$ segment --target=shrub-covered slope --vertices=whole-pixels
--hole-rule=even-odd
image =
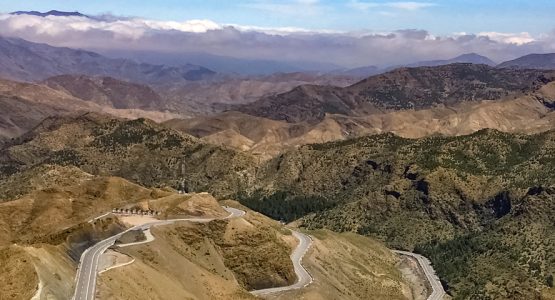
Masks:
[[[534,135],[513,135],[491,130],[482,130],[471,135],[458,137],[431,137],[417,140],[403,139],[390,134],[373,136],[339,142],[305,146],[274,159],[258,175],[260,180],[253,192],[241,195],[243,202],[273,217],[289,221],[303,216],[303,225],[310,228],[327,228],[339,231],[352,231],[378,237],[393,247],[418,251],[430,256],[443,280],[447,280],[451,292],[459,299],[486,299],[530,297],[538,295],[540,290],[549,286],[549,279],[555,271],[553,257],[555,229],[551,215],[555,213],[555,199],[552,187],[555,183],[555,131]]]

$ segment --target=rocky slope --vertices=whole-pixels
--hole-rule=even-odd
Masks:
[[[302,121],[317,122],[322,120],[326,114],[341,114],[353,116],[368,115],[377,111],[407,109],[423,109],[442,104],[449,105],[468,101],[495,100],[513,98],[535,90],[554,79],[555,73],[549,71],[498,69],[483,65],[461,64],[454,64],[436,67],[402,68],[383,74],[370,77],[354,85],[344,88],[338,88],[319,86],[300,86],[289,92],[261,99],[251,104],[236,108],[242,112],[253,115],[291,122],[298,122]]]
[[[93,102],[100,105],[112,107],[118,109],[132,109],[159,110],[164,110],[164,104],[161,97],[153,90],[148,86],[124,81],[109,77],[92,77],[81,75],[61,75],[46,79],[43,84],[53,89],[65,92],[77,98]]]
[[[320,122],[313,124],[307,122],[291,123],[253,116],[237,112],[227,112],[211,116],[186,119],[176,119],[165,122],[164,125],[193,135],[211,143],[229,146],[242,151],[247,151],[263,159],[268,159],[282,152],[304,144],[319,143],[347,139],[370,134],[391,132],[402,137],[418,138],[437,134],[451,136],[469,134],[484,128],[491,128],[506,132],[525,133],[536,133],[555,128],[555,83],[549,83],[530,95],[501,101],[476,101],[447,106],[443,105],[432,108],[419,110],[406,110],[378,113],[357,117],[334,114],[329,114]]]
[[[44,119],[51,116],[55,116],[91,112],[103,113],[129,119],[144,117],[157,121],[162,121],[183,116],[179,114],[135,108],[127,108],[123,109],[115,108],[110,105],[100,105],[94,102],[104,103],[110,99],[110,95],[114,96],[110,101],[118,102],[115,98],[114,90],[110,87],[100,86],[95,90],[94,96],[88,93],[88,89],[74,92],[74,96],[64,89],[54,89],[41,84],[26,83],[4,80],[0,80],[0,102],[2,106],[0,113],[0,136],[11,138],[16,137],[35,127]],[[136,85],[125,83],[126,88],[120,92],[126,94],[128,98],[116,98],[129,101],[122,106],[140,101],[151,103],[148,94],[143,94],[143,85],[133,89],[127,87]],[[81,96],[89,99],[85,100],[75,96]],[[137,104],[142,107],[145,105]],[[89,98],[89,96],[97,98]]]
[[[96,176],[84,172],[74,167],[64,167],[53,165],[44,165],[12,176],[2,182],[0,200],[0,223],[3,228],[0,235],[0,260],[5,269],[1,276],[3,291],[2,295],[12,299],[27,299],[39,292],[38,297],[62,299],[69,299],[72,294],[76,266],[81,253],[94,242],[124,230],[124,223],[112,215],[97,219],[92,219],[113,208],[147,204],[165,213],[175,213],[175,207],[167,209],[160,207],[161,203],[178,202],[176,206],[188,208],[179,212],[179,217],[223,217],[222,209],[215,199],[207,195],[179,195],[173,190],[147,189],[120,178]],[[160,270],[160,262],[170,258],[167,271],[174,275],[165,282],[160,282],[160,275],[152,286],[172,284],[179,274],[190,273],[195,265],[200,276],[207,276],[216,281],[211,288],[215,291],[225,286],[230,293],[250,298],[245,289],[286,284],[293,281],[295,277],[289,255],[291,250],[280,224],[259,215],[247,215],[246,219],[222,221],[198,225],[183,223],[155,230],[155,236],[164,241],[153,243],[169,253],[153,256],[148,247],[132,253],[148,265],[156,262],[155,269]],[[189,278],[172,296],[191,293],[199,282]],[[215,294],[203,289],[197,296],[206,300]],[[222,266],[224,279],[218,275],[214,264]],[[127,291],[126,297],[133,295],[133,291]],[[211,249],[211,256],[206,254],[207,249]],[[133,274],[129,278],[141,274]]]
[[[3,273],[2,287],[9,293],[6,299],[30,299],[40,287],[42,298],[69,299],[73,292],[73,286],[77,261],[81,253],[94,242],[121,231],[124,226],[112,217],[89,222],[93,218],[110,210],[114,207],[140,200],[157,199],[157,191],[141,187],[120,178],[95,176],[84,172],[74,167],[64,167],[52,165],[43,165],[3,179],[0,189],[0,223],[2,227],[0,234],[0,258],[2,265],[7,267]]]
[[[8,299],[30,299],[34,294],[34,290],[38,285],[39,279],[31,262],[33,258],[20,247],[14,246],[9,247],[0,247],[0,261],[3,267],[3,271],[0,275],[0,286],[2,289],[2,297]]]

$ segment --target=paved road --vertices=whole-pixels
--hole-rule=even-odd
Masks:
[[[392,250],[395,253],[412,257],[416,259],[424,272],[432,288],[432,293],[428,296],[427,300],[441,300],[446,294],[441,283],[439,279],[436,275],[430,261],[425,257],[421,255],[405,251]]]
[[[292,230],[293,235],[300,241],[297,247],[290,257],[292,261],[294,266],[294,270],[297,276],[297,282],[293,285],[282,287],[271,288],[259,290],[251,291],[252,294],[260,296],[263,295],[297,289],[305,287],[311,283],[312,283],[313,279],[306,269],[302,265],[302,259],[310,247],[312,243],[312,241],[310,237],[302,233]]]
[[[162,220],[132,227],[123,232],[101,241],[84,251],[81,257],[76,279],[77,281],[73,298],[75,300],[91,300],[95,299],[95,294],[98,264],[101,255],[111,246],[125,233],[132,230],[145,230],[150,228],[150,226],[171,224],[179,221],[200,222],[209,222],[215,219],[195,218],[188,218],[184,219]],[[245,212],[241,210],[225,206],[224,209],[230,213],[225,219],[244,216]]]

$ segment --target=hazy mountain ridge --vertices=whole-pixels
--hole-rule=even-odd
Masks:
[[[433,66],[438,66],[459,63],[483,64],[490,66],[496,66],[497,64],[486,56],[483,56],[476,53],[467,53],[450,59],[440,60],[423,61],[410,64],[403,66],[406,67],[410,67]]]
[[[261,99],[247,106],[239,106],[236,110],[253,115],[291,122],[307,121],[312,122],[321,121],[326,114],[341,114],[355,116],[366,115],[377,111],[407,109],[422,109],[441,104],[454,104],[467,101],[496,100],[512,97],[516,97],[535,90],[555,79],[555,71],[496,69],[485,65],[459,64],[453,64],[435,67],[402,68],[379,75],[373,76],[346,88],[336,88],[324,86],[300,86],[289,92]]]
[[[183,65],[179,67],[172,67],[161,65],[154,65],[142,63],[127,59],[116,59],[108,58],[93,52],[66,48],[54,47],[44,44],[33,43],[22,39],[0,37],[0,76],[9,79],[27,81],[34,81],[43,80],[49,77],[67,74],[77,74],[114,77],[119,79],[145,83],[155,83],[172,81],[177,82],[201,80],[215,76],[215,72],[200,66],[188,65]]]
[[[43,17],[51,16],[72,17],[84,17],[89,18],[89,16],[83,14],[76,11],[72,12],[68,12],[55,10],[51,10],[46,12],[32,11],[16,11],[9,14],[16,15],[27,15]]]
[[[250,103],[264,97],[286,92],[300,85],[307,84],[316,84],[336,86],[347,86],[356,82],[361,78],[345,75],[318,74],[295,72],[297,73],[280,73],[264,76],[241,76],[225,75],[217,80],[189,82],[182,84],[169,83],[152,86],[168,103],[168,108],[174,111],[188,112],[199,115],[204,115],[221,112],[230,109],[234,109],[235,105]]]
[[[96,51],[111,57],[120,58],[122,57],[134,59],[142,62],[154,64],[161,64],[173,66],[177,66],[185,64],[191,64],[200,65],[220,73],[243,76],[265,76],[277,73],[316,72],[320,72],[324,73],[338,68],[338,66],[331,63],[322,63],[303,61],[292,61],[270,60],[241,58],[210,54],[206,53],[162,53],[154,51],[139,51],[123,50],[119,51],[115,50],[107,51],[103,48]]]
[[[497,67],[502,68],[532,69],[538,69],[555,70],[555,53],[548,53],[546,54],[531,54],[520,57],[516,59],[504,62],[498,65]]]
[[[530,95],[502,101],[476,101],[419,110],[405,110],[371,114],[366,116],[355,117],[336,114],[327,114],[322,121],[315,123],[305,122],[291,123],[263,118],[232,111],[214,115],[182,120],[168,120],[164,125],[180,130],[209,142],[228,146],[254,154],[266,160],[282,152],[300,145],[349,139],[366,135],[391,132],[405,138],[418,138],[433,135],[455,136],[469,134],[482,129],[491,128],[506,132],[519,133],[537,133],[555,128],[555,83],[551,82]]]
[[[400,68],[428,67],[445,65],[459,63],[482,64],[490,66],[494,66],[497,64],[487,57],[474,53],[466,53],[453,58],[439,60],[421,61],[407,64],[384,67],[381,68],[376,66],[365,66],[347,69],[336,70],[329,73],[365,77],[367,77],[384,73]]]

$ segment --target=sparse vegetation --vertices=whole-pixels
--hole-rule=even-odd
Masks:
[[[410,68],[400,68],[381,74],[370,77],[351,86],[343,88],[324,86],[300,86],[288,92],[263,98],[255,102],[241,106],[238,110],[252,115],[290,122],[315,122],[323,120],[326,114],[340,113],[346,115],[355,115],[369,106],[395,110],[408,109],[424,109],[440,104],[450,105],[463,102],[485,100],[496,100],[519,96],[525,93],[533,91],[555,79],[553,71],[500,69],[484,65],[470,64],[450,64],[445,66]]]
[[[266,195],[263,188],[252,194],[264,202],[280,190],[288,190],[297,197],[324,197],[335,200],[330,208],[309,209],[301,224],[309,228],[327,228],[337,231],[352,231],[380,238],[391,247],[418,251],[430,257],[456,299],[537,297],[537,289],[548,288],[546,279],[555,265],[550,253],[554,253],[552,237],[555,233],[552,219],[542,217],[546,212],[555,213],[552,185],[555,181],[555,135],[553,131],[535,135],[514,135],[491,130],[482,130],[471,135],[456,137],[432,137],[416,140],[400,139],[391,135],[372,136],[353,140],[302,147],[268,163],[261,183],[267,186]],[[244,203],[256,208],[267,207],[250,199]],[[279,218],[295,213],[284,211]],[[288,203],[279,209],[294,208]]]
[[[531,135],[509,134],[491,130],[482,130],[468,136],[450,137],[435,136],[412,140],[385,134],[322,144],[304,146],[257,165],[252,157],[223,148],[204,144],[191,137],[161,128],[147,121],[99,121],[86,116],[55,121],[58,125],[39,128],[40,134],[34,133],[7,146],[10,156],[2,162],[3,169],[17,168],[16,174],[4,173],[0,185],[10,187],[9,181],[25,182],[25,172],[31,173],[46,162],[76,163],[67,152],[70,148],[79,160],[79,168],[93,174],[110,174],[124,177],[147,186],[176,185],[183,178],[191,190],[215,192],[216,196],[238,195],[243,203],[277,219],[290,221],[301,217],[301,225],[311,229],[326,228],[336,231],[351,231],[379,238],[391,247],[419,251],[430,257],[456,299],[536,296],[549,286],[554,264],[552,256],[553,220],[545,214],[554,214],[553,187],[555,176],[555,131]],[[125,128],[125,132],[144,133],[150,138],[141,140],[133,134],[112,135]],[[67,137],[62,144],[56,142],[62,134]],[[90,195],[98,197],[102,191],[92,190]],[[123,140],[109,138],[105,136],[122,136]],[[11,196],[22,192],[7,190]],[[30,188],[24,184],[21,189]],[[112,141],[107,144],[97,142]]]
[[[33,265],[31,256],[27,254],[24,250],[16,246],[11,246],[7,247],[0,247],[0,263],[2,267],[2,272],[0,272],[0,287],[2,291],[1,296],[2,299],[18,300],[29,299],[33,296],[38,286],[39,280]]]

